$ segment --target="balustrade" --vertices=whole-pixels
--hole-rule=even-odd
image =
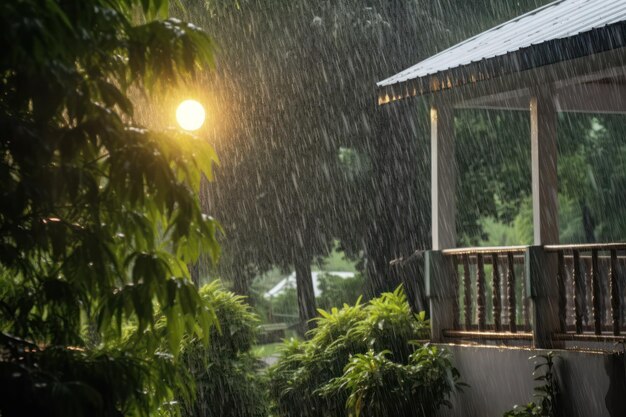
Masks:
[[[462,338],[500,340],[533,340],[537,347],[560,347],[555,341],[576,339],[590,341],[623,340],[626,305],[624,298],[626,290],[626,243],[614,244],[564,245],[496,247],[448,249],[440,251],[434,259],[446,267],[429,267],[443,274],[440,278],[452,283],[441,287],[439,296],[432,298],[440,311],[445,313],[446,322],[437,327],[440,337],[457,339]]]
[[[528,339],[532,336],[528,333],[530,327],[523,266],[525,247],[476,248],[450,249],[442,251],[443,257],[451,261],[455,276],[452,302],[454,319],[454,327],[445,331],[446,336],[481,338],[488,334],[490,338],[505,339]],[[518,324],[518,317],[524,321]],[[520,282],[516,277],[521,277]]]
[[[558,258],[559,306],[559,312],[560,332],[564,335],[579,335],[589,339],[594,339],[589,335],[602,336],[621,336],[624,331],[624,294],[625,287],[623,269],[626,262],[626,244],[558,245],[550,245],[545,247],[547,252],[556,253]]]

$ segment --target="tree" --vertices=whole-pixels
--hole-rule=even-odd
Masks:
[[[461,244],[479,244],[487,238],[483,225],[487,217],[505,225],[515,224],[513,244],[532,244],[532,223],[529,121],[527,112],[482,110],[457,112],[456,127],[457,153],[464,156],[458,159],[460,173],[459,202],[463,210],[459,212],[458,226]],[[626,166],[621,138],[626,126],[620,116],[573,113],[561,113],[558,118],[559,223],[561,243],[575,243],[619,240],[626,229],[621,201],[626,175]]]
[[[237,126],[218,150],[224,166],[216,173],[222,180],[211,185],[209,202],[227,215],[223,222],[230,244],[236,249],[235,262],[230,269],[235,273],[234,281],[251,264],[262,270],[269,265],[296,269],[302,322],[310,320],[315,314],[310,267],[312,260],[329,252],[335,237],[354,236],[354,254],[362,257],[363,239],[354,229],[366,227],[359,215],[366,221],[377,219],[378,210],[367,215],[374,197],[378,203],[385,198],[365,193],[352,180],[370,182],[374,180],[362,172],[350,173],[341,156],[342,150],[361,145],[373,132],[371,119],[376,111],[371,89],[379,75],[377,53],[384,48],[379,39],[387,25],[378,12],[355,2],[321,4],[298,2],[266,12],[270,2],[243,2],[239,11],[211,9],[195,21],[210,29],[217,40],[230,39],[233,45],[217,64],[219,84],[230,86],[223,94],[223,105],[227,107]],[[367,257],[388,260],[377,255],[378,235],[371,234]],[[388,158],[379,165],[392,166]]]
[[[457,162],[459,169],[458,197],[460,210],[457,218],[458,240],[465,245],[477,245],[481,239],[486,238],[482,222],[484,218],[489,217],[505,224],[511,224],[519,213],[520,207],[531,196],[531,184],[530,125],[528,113],[518,111],[465,110],[457,112],[456,123]]]
[[[220,180],[209,186],[211,210],[224,213],[223,224],[229,238],[225,246],[226,258],[232,260],[224,271],[245,294],[249,278],[241,279],[242,271],[263,271],[271,265],[296,269],[299,283],[302,320],[307,322],[315,313],[310,274],[310,261],[326,254],[335,239],[339,239],[344,250],[366,268],[369,296],[395,287],[400,280],[412,284],[420,274],[419,263],[410,263],[397,277],[389,267],[390,261],[430,246],[428,119],[426,111],[418,112],[415,100],[381,108],[376,105],[374,83],[506,17],[513,17],[536,1],[530,0],[505,7],[499,2],[484,0],[467,4],[453,0],[443,3],[408,0],[374,1],[366,5],[357,0],[338,0],[326,2],[264,0],[238,2],[238,8],[223,2],[188,2],[197,8],[187,16],[211,32],[218,43],[228,43],[208,84],[221,86],[216,93],[229,129],[217,145],[223,166],[215,173]]]
[[[232,280],[237,291],[246,295],[250,278],[248,272],[262,272],[272,266],[296,270],[301,321],[307,324],[316,314],[311,272],[311,264],[314,259],[329,252],[333,244],[332,228],[333,192],[326,189],[337,167],[335,149],[330,143],[324,146],[324,126],[320,123],[318,95],[315,83],[321,78],[316,65],[317,56],[312,54],[317,38],[308,36],[315,30],[307,13],[311,9],[300,3],[280,4],[267,16],[269,2],[241,2],[239,9],[196,3],[196,22],[210,30],[218,43],[228,41],[231,46],[217,63],[215,77],[206,79],[207,84],[227,86],[216,91],[221,106],[227,108],[224,119],[234,128],[227,133],[228,139],[216,144],[223,164],[216,172],[219,181],[209,185],[207,201],[211,209],[224,214],[221,218],[228,241],[224,245],[225,258],[229,261],[221,271]],[[312,73],[306,74],[305,67]]]
[[[586,243],[621,241],[626,231],[626,225],[623,198],[623,191],[626,185],[626,148],[622,142],[626,126],[622,115],[565,113],[560,115],[558,127],[559,136],[558,141],[559,148],[558,163],[560,192],[559,209],[561,216],[560,237],[563,242]]]
[[[153,131],[135,123],[130,91],[161,91],[175,87],[212,60],[213,43],[201,30],[178,20],[167,19],[167,0],[82,0],[48,1],[25,0],[0,3],[0,49],[4,52],[0,64],[0,306],[0,385],[4,388],[0,408],[1,415],[149,415],[172,398],[172,387],[186,378],[182,368],[175,366],[179,343],[185,331],[206,340],[215,316],[202,304],[185,265],[195,261],[201,250],[208,250],[213,258],[218,257],[217,222],[201,212],[197,196],[202,175],[211,178],[211,164],[217,159],[210,145],[185,133]]]
[[[365,255],[371,295],[392,289],[400,280],[407,285],[419,280],[421,262],[408,262],[405,270],[393,271],[389,262],[400,257],[409,259],[416,249],[430,248],[430,171],[429,126],[427,100],[410,99],[379,107],[372,112],[371,105],[358,99],[366,96],[373,103],[370,93],[354,91],[346,98],[354,105],[350,114],[353,121],[361,117],[365,113],[373,128],[362,133],[360,143],[353,146],[371,162],[371,170],[354,189],[356,193],[350,197],[355,207],[368,207],[353,221],[344,222],[352,229],[342,234],[342,244],[352,253],[361,253]],[[386,24],[382,27],[376,49],[366,45],[366,50],[355,48],[354,56],[372,57],[362,68],[362,73],[354,75],[356,79],[373,79],[370,85],[409,67],[450,46],[547,1],[531,0],[504,3],[491,0],[477,0],[467,1],[449,0],[435,2],[393,0],[374,4]],[[464,179],[465,173],[461,170],[459,177]],[[472,224],[472,218],[463,220]]]

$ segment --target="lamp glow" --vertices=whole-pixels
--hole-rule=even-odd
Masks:
[[[202,105],[198,101],[189,99],[180,103],[176,111],[176,119],[181,128],[188,131],[194,131],[199,129],[203,124],[205,120],[205,111]]]

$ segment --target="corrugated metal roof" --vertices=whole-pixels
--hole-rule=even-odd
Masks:
[[[426,77],[433,76],[443,72],[477,63],[484,63],[495,58],[502,57],[517,51],[531,49],[546,44],[555,45],[555,40],[562,40],[622,22],[626,22],[626,0],[558,0],[486,31],[439,53],[401,72],[378,83],[378,87],[387,87]],[[544,57],[529,66],[545,65],[552,62]],[[571,54],[561,51],[552,61],[557,62]],[[622,46],[623,39],[616,45]],[[423,93],[433,90],[427,88]]]

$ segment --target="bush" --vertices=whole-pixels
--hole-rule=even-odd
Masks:
[[[262,378],[257,372],[260,364],[250,351],[255,340],[258,318],[245,303],[244,298],[224,290],[215,282],[203,287],[200,292],[203,301],[214,310],[221,328],[213,333],[208,346],[195,338],[185,342],[182,352],[196,386],[194,399],[183,400],[183,416],[222,417],[262,417],[267,415],[267,399]]]
[[[435,347],[414,342],[427,336],[428,324],[423,314],[412,314],[404,293],[399,289],[392,293],[386,293],[366,304],[344,305],[342,309],[334,308],[328,312],[321,309],[316,328],[310,331],[308,341],[286,341],[277,364],[269,370],[270,392],[276,414],[284,417],[297,416],[346,416],[346,407],[350,414],[372,416],[402,415],[411,416],[428,416],[447,401],[449,394],[458,387],[458,373],[452,366],[446,353]]]
[[[344,374],[333,380],[323,388],[322,393],[332,397],[339,392],[346,392],[348,396],[346,406],[351,414],[381,417],[394,416],[430,416],[442,405],[450,405],[447,399],[450,390],[456,386],[457,372],[451,365],[447,352],[432,346],[424,346],[412,352],[406,365],[394,362],[389,359],[389,351],[375,352],[371,350],[364,354],[354,355],[346,366]]]
[[[358,274],[353,277],[344,278],[334,275],[324,273],[319,278],[319,286],[321,293],[317,300],[318,306],[323,309],[330,309],[333,307],[340,307],[345,303],[350,304],[354,304],[362,293],[364,281],[362,275]]]

